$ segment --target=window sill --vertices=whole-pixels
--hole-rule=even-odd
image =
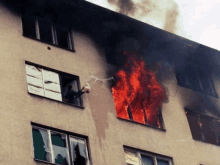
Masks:
[[[79,108],[84,109],[85,107],[84,106],[80,106],[72,104],[65,102],[56,100],[42,96],[31,93],[28,92],[28,94],[38,97],[45,99],[47,99],[53,101],[54,101],[65,104]]]
[[[220,97],[216,94],[218,93],[207,93],[200,90],[192,89],[191,87],[178,84],[178,86],[192,90],[196,92],[200,92],[200,93],[204,94],[217,98],[218,98]]]
[[[117,117],[118,119],[132,123],[141,125],[145,126],[159,130],[164,132],[167,130],[163,128],[158,128],[158,127],[147,124],[143,124],[138,122],[136,122],[132,120],[125,119]]]
[[[201,139],[194,138],[192,137],[193,140],[198,141],[203,143],[212,144],[210,145],[220,146],[220,144],[218,144],[210,142],[205,141]]]
[[[27,36],[23,34],[23,36],[29,38],[29,39],[33,39],[34,40],[42,43],[51,45],[56,47],[59,48],[72,52],[76,52],[75,49],[71,49],[73,50],[57,45],[56,45],[52,43],[44,41],[41,40],[33,37]]]

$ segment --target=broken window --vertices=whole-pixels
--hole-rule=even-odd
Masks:
[[[28,91],[29,93],[49,98],[55,100],[69,103],[78,106],[82,106],[82,101],[81,96],[83,93],[79,88],[79,77],[68,74],[63,73],[49,70],[50,69],[45,69],[42,67],[30,64],[26,64],[26,75],[28,87]]]
[[[184,68],[176,70],[176,75],[178,83],[178,85],[184,87],[189,88],[196,91],[200,92],[217,97],[217,96],[212,80],[212,78],[209,72],[208,71],[203,69],[192,64],[187,64]]]
[[[145,66],[145,62],[140,56],[124,51],[125,55],[128,56],[124,66],[115,74],[115,83],[112,89],[112,94],[114,99],[116,114],[117,112],[117,117],[123,119],[135,122],[152,126],[158,128],[163,128],[162,121],[162,116],[160,112],[161,107],[163,102],[167,99],[166,91],[157,80],[155,73],[151,71]]]
[[[23,26],[23,35],[29,37],[37,39],[47,43],[53,44],[70,50],[74,50],[72,35],[72,34],[71,30],[67,27],[57,24],[55,24],[51,21],[47,19],[38,18],[34,17],[23,16],[22,20]]]
[[[173,165],[172,160],[173,159],[165,156],[163,156],[146,152],[130,149],[126,147],[124,150],[125,154],[125,160],[127,165]]]
[[[220,119],[219,119],[206,115],[196,112],[194,112],[190,110],[186,110],[187,117],[191,131],[193,138],[193,139],[198,140],[209,143],[213,144],[220,145],[220,130],[219,132],[220,124]]]
[[[33,139],[33,143],[35,160],[65,165],[90,165],[89,157],[88,155],[87,144],[85,139],[68,134],[51,130],[49,129],[41,128],[37,126],[32,126]]]

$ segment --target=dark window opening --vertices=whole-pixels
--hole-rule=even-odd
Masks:
[[[85,92],[83,92],[79,89],[79,85],[78,81],[79,83],[78,77],[66,75],[60,75],[61,85],[62,95],[63,101],[74,105],[81,106],[82,104],[81,95]]]
[[[24,36],[34,38],[47,43],[59,46],[60,47],[74,51],[73,41],[72,36],[73,38],[72,33],[70,29],[68,27],[62,26],[58,24],[55,25],[51,20],[47,19],[43,19],[35,17],[23,16],[22,18],[23,28],[23,32]]]
[[[213,144],[220,145],[220,124],[220,119],[219,119],[209,116],[196,112],[194,112],[190,110],[186,110],[187,117],[191,131],[193,138],[193,139],[198,140],[209,143]]]
[[[193,90],[217,97],[217,95],[215,91],[211,75],[210,74],[208,71],[196,66],[193,66],[193,64],[187,64],[184,68],[176,70],[176,76],[178,83],[178,85],[184,87],[189,88]]]
[[[34,19],[30,17],[24,17],[22,18],[23,28],[23,35],[29,37],[34,38],[38,37],[36,35],[36,24],[35,19]]]
[[[57,43],[58,45],[67,49],[71,49],[72,43],[71,38],[71,34],[69,29],[64,27],[56,26]]]
[[[40,40],[46,42],[53,43],[52,28],[52,23],[48,21],[44,20],[40,20],[39,18],[38,22],[39,28]]]

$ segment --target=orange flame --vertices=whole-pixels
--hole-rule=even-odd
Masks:
[[[163,101],[167,98],[165,90],[157,81],[155,75],[152,71],[146,69],[144,61],[141,59],[138,60],[138,56],[127,52],[123,53],[129,57],[126,63],[124,68],[118,71],[115,76],[117,78],[116,84],[112,89],[112,93],[114,98],[116,113],[119,118],[128,119],[144,124],[148,124],[152,125],[156,122],[158,127],[161,127],[160,123],[157,117],[158,115],[158,110],[161,106]]]

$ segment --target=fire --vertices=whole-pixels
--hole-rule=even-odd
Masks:
[[[165,90],[157,81],[154,73],[150,70],[146,69],[144,61],[136,55],[126,52],[123,53],[129,57],[123,69],[119,70],[115,75],[116,79],[116,85],[112,88],[112,92],[114,99],[116,112],[118,117],[121,118],[135,121],[144,124],[148,124],[152,125],[156,122],[158,127],[160,127],[160,123],[157,117],[158,115],[158,110],[161,106],[163,101],[167,98]]]

